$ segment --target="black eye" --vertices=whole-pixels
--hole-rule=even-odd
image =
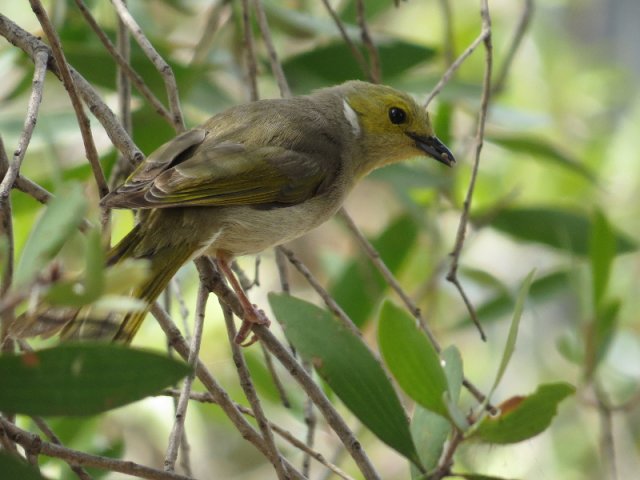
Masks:
[[[398,107],[391,107],[389,110],[389,117],[390,121],[394,124],[400,124],[405,122],[406,120],[406,112],[402,109]]]

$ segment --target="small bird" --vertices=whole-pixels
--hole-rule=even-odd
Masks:
[[[150,277],[132,293],[150,306],[180,267],[188,261],[201,255],[211,255],[238,296],[245,312],[243,324],[235,340],[244,344],[254,323],[269,324],[266,316],[250,302],[229,266],[234,257],[256,253],[302,236],[334,215],[357,182],[374,169],[424,154],[450,167],[456,162],[449,149],[435,136],[427,111],[408,95],[389,87],[358,81],[351,81],[316,91],[309,95],[283,99],[268,99],[235,106],[217,114],[200,126],[182,133],[150,154],[125,182],[102,199],[102,207],[140,209],[139,223],[107,254],[109,266],[130,258],[150,260]],[[96,334],[86,324],[90,314],[76,313],[64,328],[61,336],[75,338],[96,336],[126,343],[132,341],[149,308],[119,316],[113,329]]]

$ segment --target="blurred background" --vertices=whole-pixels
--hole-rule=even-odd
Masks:
[[[462,353],[467,377],[485,391],[490,386],[502,354],[517,288],[530,270],[537,269],[515,353],[494,401],[534,391],[538,383],[564,380],[577,386],[578,393],[562,404],[551,429],[531,440],[509,447],[465,446],[456,457],[456,469],[520,479],[610,479],[614,465],[619,478],[633,478],[640,469],[640,301],[640,258],[636,250],[640,239],[640,104],[638,94],[640,71],[640,3],[635,0],[496,0],[491,5],[495,92],[491,101],[470,227],[461,259],[460,278],[477,310],[489,340],[481,341],[456,290],[445,280],[473,160],[473,146],[485,61],[482,47],[472,54],[429,106],[440,138],[451,147],[459,163],[451,170],[420,160],[383,169],[357,187],[345,208],[375,243],[407,292],[417,301],[442,345],[455,344]],[[187,0],[155,1],[129,0],[129,8],[149,39],[174,69],[188,126],[195,126],[224,107],[249,100],[244,60],[240,2]],[[372,1],[365,2],[370,29],[381,59],[382,81],[424,100],[452,61],[478,36],[481,26],[477,0]],[[309,0],[263,1],[278,54],[293,92],[301,94],[351,78],[366,78],[349,53],[323,3]],[[94,418],[52,420],[52,426],[67,446],[160,466],[172,419],[173,401],[159,396]],[[367,289],[373,270],[341,220],[334,220],[290,245],[375,344],[375,312],[381,299],[395,296],[385,287]],[[21,172],[52,191],[68,180],[84,184],[92,219],[98,222],[97,195],[74,115],[61,83],[49,74],[38,123]],[[244,480],[275,478],[271,467],[245,442],[215,406],[192,404],[186,422],[195,477]],[[115,64],[83,20],[73,1],[47,1],[69,62],[116,108]],[[22,129],[33,66],[21,51],[0,38],[0,133],[10,154]],[[304,437],[303,394],[283,376],[293,406],[285,410],[266,371],[260,349],[244,350],[270,418],[300,437]],[[236,401],[243,402],[217,302],[210,301],[201,357]],[[592,282],[594,215],[604,217],[618,244],[605,295],[610,314],[605,319],[594,303]],[[134,91],[133,139],[147,155],[175,133]],[[358,431],[370,456],[385,479],[409,479],[408,462],[363,430]],[[18,257],[42,206],[15,190],[12,196]],[[265,308],[267,292],[281,289],[271,252],[261,257],[259,285],[250,291],[253,301]],[[255,27],[260,97],[280,96],[259,31]],[[1,13],[34,35],[43,35],[26,2],[2,2]],[[134,42],[131,62],[153,91],[164,98],[162,81]],[[193,265],[187,265],[176,278],[188,311],[192,313],[197,279]],[[118,156],[96,120],[91,123],[104,167],[109,172]],[[531,7],[530,22],[503,82],[500,77],[526,6]],[[115,18],[110,2],[87,2],[102,28],[113,37]],[[134,344],[163,350],[164,338],[153,320],[148,320]],[[330,1],[356,39],[355,1]],[[320,424],[316,447],[329,458],[340,454],[330,433]],[[134,224],[131,212],[114,212],[114,242]],[[292,294],[320,303],[304,280],[291,271]],[[53,478],[73,478],[61,463],[51,460],[42,467]],[[70,242],[61,260],[71,267],[77,264],[78,243]],[[253,278],[254,258],[242,258],[239,265]],[[347,460],[340,466],[358,479],[354,466]],[[326,478],[314,464],[311,478]],[[177,301],[171,307],[177,318],[183,315]]]

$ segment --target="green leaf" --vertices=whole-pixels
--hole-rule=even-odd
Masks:
[[[57,283],[51,286],[45,297],[48,304],[55,305],[72,306],[79,307],[97,300],[103,292],[105,283],[104,269],[105,259],[104,251],[101,242],[100,232],[94,229],[89,232],[86,239],[85,265],[85,269],[83,281],[77,280]]]
[[[540,385],[534,394],[524,397],[515,397],[508,400],[498,407],[503,411],[496,417],[485,417],[472,436],[486,443],[501,444],[516,443],[530,438],[544,431],[550,424],[557,411],[558,404],[565,398],[575,392],[575,388],[567,383],[560,382],[549,384]]]
[[[442,416],[416,405],[410,428],[417,451],[422,464],[427,471],[433,470],[437,465],[439,459],[443,451],[445,443],[452,429],[450,422]],[[418,469],[412,466],[411,471],[411,475],[412,479],[424,478]]]
[[[269,299],[271,307],[277,319],[282,325],[288,339],[304,359],[311,361],[319,375],[324,379],[342,401],[367,428],[388,445],[416,464],[420,463],[410,432],[405,412],[393,388],[380,364],[361,340],[345,326],[327,312],[314,305],[288,295],[271,293]]]
[[[593,214],[591,234],[589,245],[589,252],[592,274],[592,279],[594,311],[599,312],[609,281],[611,266],[616,254],[616,239],[611,227],[606,217],[602,211],[598,210]]]
[[[188,373],[189,369],[185,364],[158,354],[115,345],[93,344],[67,345],[16,355],[7,355],[0,357],[0,383],[3,387],[0,391],[0,410],[31,415],[89,415],[118,407],[158,392],[161,388],[171,385]]]
[[[44,480],[45,478],[33,467],[22,461],[20,461],[14,457],[10,456],[3,452],[0,452],[0,472],[2,472],[2,478],[10,479],[29,480]]]
[[[585,377],[588,379],[592,377],[598,366],[605,357],[611,344],[618,325],[618,316],[621,305],[619,299],[603,304],[598,311],[594,320],[587,327],[586,348]]]
[[[559,249],[571,252],[577,255],[586,256],[589,251],[589,241],[592,227],[589,220],[584,213],[540,207],[538,208],[518,208],[504,209],[491,214],[490,218],[492,227],[521,240],[544,244]],[[620,232],[613,231],[617,255],[638,249],[638,243]],[[478,215],[474,218],[479,219],[483,215]]]
[[[463,367],[461,354],[457,348],[452,345],[443,350],[440,356],[444,364],[443,368],[447,379],[449,395],[453,402],[458,402],[463,381]]]
[[[525,134],[508,134],[492,133],[486,137],[488,141],[495,143],[513,152],[517,152],[533,156],[538,159],[556,164],[573,172],[578,174],[593,183],[596,183],[597,179],[593,171],[583,164],[577,159],[557,146],[541,138]]]
[[[18,287],[26,285],[40,272],[47,262],[55,256],[69,237],[81,223],[85,214],[86,208],[85,196],[79,184],[73,183],[65,186],[56,192],[56,196],[50,201],[28,238],[19,261],[14,279],[14,286]]]
[[[535,273],[535,268],[527,276],[523,282],[517,297],[510,328],[500,364],[492,387],[487,397],[487,401],[498,385],[503,375],[514,352],[520,321],[523,311],[525,302],[527,298]]]
[[[571,281],[569,272],[565,270],[560,270],[538,277],[532,284],[530,290],[530,299],[534,301],[542,301],[546,299],[550,296],[566,290]],[[515,300],[510,292],[504,291],[502,287],[498,288],[499,293],[483,303],[478,307],[477,312],[478,317],[483,325],[497,320],[513,311],[515,304]],[[457,322],[457,327],[463,327],[472,324],[468,315]]]
[[[368,0],[365,4],[365,15],[367,20],[371,20],[392,7],[392,3],[388,0]],[[345,4],[343,9],[340,14],[340,17],[346,22],[357,23],[357,9],[355,0],[349,0],[348,2],[344,2]]]
[[[326,45],[317,47],[298,55],[289,58],[284,61],[283,66],[286,76],[294,90],[298,93],[308,93],[309,88],[336,84],[355,79],[366,80],[366,75],[354,59],[348,46],[341,40],[336,40]],[[435,49],[400,40],[390,40],[377,44],[384,79],[387,83],[410,68],[430,60],[435,57]]]
[[[462,478],[466,480],[515,480],[513,479],[508,479],[510,478],[492,476],[488,475],[478,474],[457,474],[456,477]]]
[[[447,378],[441,364],[441,360],[437,352],[424,333],[419,330],[414,319],[404,310],[396,306],[389,301],[385,301],[381,309],[378,328],[378,341],[381,353],[387,365],[400,386],[409,396],[426,409],[446,417],[448,412],[442,397],[448,389]]]
[[[348,264],[339,278],[330,286],[329,291],[333,298],[343,309],[356,325],[363,326],[371,316],[388,285],[376,268],[372,265],[370,259],[362,253]],[[373,246],[392,273],[397,273],[404,262],[408,258],[412,248],[417,240],[418,228],[414,220],[408,216],[401,216],[392,222],[381,235],[372,241]]]

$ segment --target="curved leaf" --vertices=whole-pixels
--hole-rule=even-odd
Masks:
[[[89,415],[118,407],[156,393],[161,389],[174,383],[188,373],[189,369],[185,364],[155,353],[109,344],[68,344],[38,351],[0,357],[0,410],[15,413],[34,415]]]
[[[426,409],[446,417],[448,413],[443,397],[448,388],[447,379],[437,352],[424,333],[417,328],[415,320],[404,310],[387,301],[382,306],[378,328],[378,340],[381,352],[386,363],[401,387],[408,395]]]
[[[346,327],[326,311],[312,304],[288,295],[270,293],[269,298],[270,304],[278,321],[282,324],[287,337],[304,359],[311,361],[319,375],[323,378],[354,415],[381,440],[416,464],[420,463],[410,432],[406,414],[393,388],[380,364],[360,339]]]
[[[35,468],[28,464],[6,454],[0,451],[0,472],[2,472],[2,478],[10,479],[31,480],[45,480]]]
[[[496,418],[486,417],[474,432],[473,437],[487,443],[502,444],[516,443],[532,437],[544,431],[550,424],[557,411],[558,404],[565,398],[575,392],[575,388],[567,383],[562,382],[550,384],[540,385],[534,394],[524,397],[514,397],[504,402],[499,406],[501,413]]]

